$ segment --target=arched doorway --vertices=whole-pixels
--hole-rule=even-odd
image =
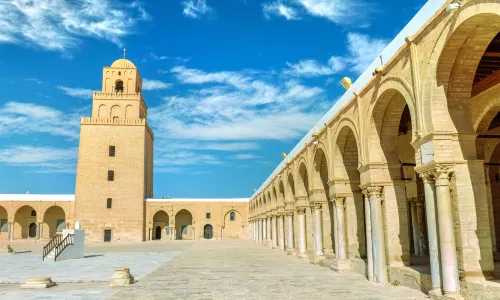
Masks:
[[[241,216],[238,212],[233,210],[234,211],[231,211],[227,212],[224,218],[224,225],[223,229],[224,233],[223,239],[240,239],[242,234],[242,220]]]
[[[156,212],[154,216],[153,217],[153,225],[155,229],[154,235],[152,238],[153,240],[157,240],[166,238],[170,233],[169,226],[169,222],[170,222],[168,214],[165,211],[161,210],[157,212]],[[165,230],[163,234],[162,233],[163,229]]]
[[[34,222],[29,225],[29,238],[35,238],[36,236],[37,231],[37,227],[36,222],[35,224]]]
[[[193,219],[191,213],[185,209],[182,209],[177,213],[175,217],[176,235],[176,239],[181,240],[191,240],[193,239],[192,228],[192,221]]]
[[[9,229],[8,218],[8,214],[5,208],[1,206],[0,207],[0,240],[6,240],[8,239]]]
[[[37,219],[37,212],[32,206],[26,205],[19,208],[16,212],[14,216],[14,222],[13,237],[14,239],[29,238],[31,234],[30,229],[31,231],[31,223],[35,223],[35,238],[36,236],[36,230],[38,229],[36,225]]]
[[[212,239],[213,235],[213,229],[212,225],[208,224],[204,226],[204,239]]]
[[[156,226],[155,233],[155,239],[161,239],[161,231],[162,231],[160,226]]]
[[[43,223],[41,231],[42,238],[46,238],[49,239],[55,236],[56,234],[61,233],[65,228],[66,230],[65,214],[64,210],[58,206],[52,206],[45,211],[43,219]]]

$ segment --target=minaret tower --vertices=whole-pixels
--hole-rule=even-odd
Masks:
[[[93,93],[92,117],[81,118],[81,126],[75,194],[75,204],[74,221],[80,221],[89,241],[141,241],[145,239],[145,198],[152,197],[153,185],[153,144],[154,136],[147,122],[147,107],[142,96],[142,79],[135,65],[124,57],[113,62],[111,66],[103,68],[102,91]]]

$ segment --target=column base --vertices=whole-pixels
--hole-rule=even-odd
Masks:
[[[286,248],[286,253],[287,255],[291,255],[296,256],[297,254],[294,248],[288,248],[287,250]]]
[[[299,253],[298,252],[297,257],[302,258],[309,258],[309,256],[305,253]]]
[[[267,245],[269,248],[273,248],[272,241],[273,240],[269,240],[267,241]]]
[[[281,251],[285,251],[284,247],[279,247],[278,249]]]
[[[330,266],[333,260],[332,259],[325,256],[325,258],[320,261],[319,262],[319,266],[326,268],[330,268]]]
[[[261,241],[264,246],[267,246],[267,240],[262,240],[264,241]]]
[[[278,246],[276,245],[272,245],[272,249],[278,249]]]
[[[315,254],[311,256],[310,262],[314,264],[320,264],[321,261],[325,260],[325,256],[321,254],[322,255],[319,255]]]
[[[439,299],[448,300],[462,300],[464,299],[463,296],[461,296],[459,292],[455,292],[453,293],[446,293]]]
[[[342,272],[350,270],[350,261],[346,259],[334,259],[330,265],[330,268],[335,271],[338,272]]]
[[[432,299],[441,299],[442,295],[440,288],[436,288],[436,289],[431,290],[428,292],[428,296]]]

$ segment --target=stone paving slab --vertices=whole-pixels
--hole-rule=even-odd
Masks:
[[[368,282],[363,276],[352,273],[337,273],[292,256],[288,256],[277,250],[273,250],[250,241],[201,241],[194,246],[188,249],[184,253],[165,264],[139,282],[111,296],[111,300],[140,299],[255,299],[341,299],[386,300],[390,299],[405,300],[429,299],[424,293],[404,287],[396,287]]]
[[[86,300],[99,300],[107,298],[118,291],[117,289],[110,289],[108,283],[66,283],[48,289],[32,290],[22,290],[19,288],[19,284],[13,285],[0,285],[0,299],[5,300],[43,300],[50,299],[52,300],[57,299]]]
[[[30,277],[50,276],[54,282],[106,281],[110,281],[115,268],[124,267],[129,267],[133,276],[137,279],[139,279],[152,272],[161,265],[170,260],[182,252],[167,252],[163,253],[157,252],[117,253],[99,253],[86,254],[84,259],[77,259],[52,262],[46,261],[42,261],[41,254],[35,253],[24,253],[12,255],[0,255],[0,283],[24,283]]]

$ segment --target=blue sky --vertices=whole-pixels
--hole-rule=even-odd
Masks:
[[[6,0],[0,2],[0,94],[0,193],[74,193],[80,116],[91,116],[91,92],[101,88],[102,67],[107,66],[123,55],[123,47],[127,47],[127,58],[135,63],[143,79],[143,95],[149,108],[148,119],[155,133],[154,197],[249,197],[281,161],[280,153],[289,151],[344,92],[338,81],[345,76],[355,79],[423,5],[423,1],[268,0],[144,1],[88,0]]]

